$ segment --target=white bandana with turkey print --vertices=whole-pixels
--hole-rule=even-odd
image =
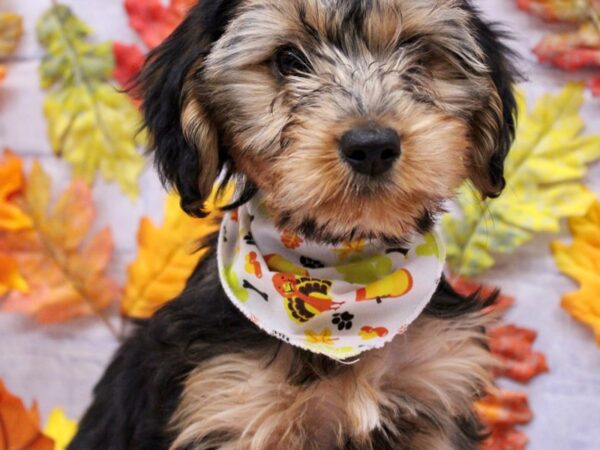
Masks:
[[[442,275],[445,257],[445,247],[436,232],[414,237],[408,248],[392,248],[378,241],[354,241],[335,246],[313,243],[291,233],[276,228],[259,200],[255,200],[225,215],[221,228],[218,245],[218,260],[220,280],[229,299],[250,320],[267,333],[294,346],[338,360],[352,358],[366,351],[382,347],[400,334],[418,317],[433,296]]]

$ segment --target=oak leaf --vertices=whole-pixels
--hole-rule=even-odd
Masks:
[[[56,409],[52,410],[44,429],[44,434],[54,441],[54,450],[65,450],[73,439],[78,429],[78,423],[67,418],[63,410],[57,407]]]
[[[444,217],[443,227],[448,247],[448,263],[453,274],[469,276],[478,274],[496,264],[492,253],[509,253],[531,240],[535,232],[559,232],[561,218],[584,215],[596,197],[584,187],[581,181],[587,171],[587,164],[600,159],[600,135],[581,135],[585,124],[578,113],[583,101],[583,86],[571,83],[557,95],[544,95],[536,104],[532,111],[528,111],[524,98],[519,96],[519,123],[516,141],[508,156],[505,166],[507,187],[501,198],[482,201],[472,187],[467,184],[461,188],[457,201],[460,213]]]
[[[190,8],[197,3],[197,0],[171,0],[168,6],[165,6],[161,0],[125,0],[125,8],[129,17],[129,24],[140,36],[147,46],[152,49],[158,46],[164,39],[168,37],[184,18]]]
[[[584,217],[570,219],[569,224],[574,241],[569,245],[557,241],[552,244],[552,251],[558,268],[564,273],[580,283],[580,288],[577,292],[569,293],[563,296],[562,305],[574,318],[592,328],[600,346],[600,202],[596,202]]]
[[[47,119],[51,145],[55,152],[73,165],[73,174],[89,183],[94,181],[98,172],[108,181],[116,181],[127,196],[135,197],[138,193],[137,181],[145,162],[136,147],[144,142],[145,135],[139,132],[141,117],[137,108],[126,95],[117,91],[110,83],[114,68],[113,48],[111,43],[93,44],[88,42],[91,31],[87,25],[75,16],[67,6],[57,4],[43,14],[37,24],[38,39],[47,51],[40,66],[41,85],[50,91],[44,103],[44,112]]]
[[[172,193],[166,198],[164,222],[161,227],[155,226],[149,218],[142,218],[138,232],[139,251],[136,260],[128,266],[128,278],[121,308],[122,314],[130,318],[143,319],[149,317],[163,305],[177,296],[183,289],[188,278],[197,264],[205,254],[205,250],[196,251],[200,242],[218,230],[218,211],[203,219],[193,218],[185,214],[179,206],[179,198]],[[209,211],[216,209],[216,196],[214,193],[207,206]]]
[[[9,12],[0,12],[0,60],[4,59],[11,55],[15,50],[21,37],[23,29],[22,19],[19,15]],[[6,73],[6,68],[0,64],[0,80],[4,78]]]
[[[39,413],[35,402],[30,410],[25,407],[22,400],[15,396],[7,390],[1,379],[0,381],[0,450],[54,450],[54,445],[53,440],[41,433]]]
[[[42,323],[59,322],[85,315],[98,314],[109,305],[120,296],[120,290],[116,283],[107,277],[105,273],[113,251],[113,243],[110,230],[105,229],[88,238],[95,214],[90,188],[82,181],[74,181],[59,197],[50,209],[50,199],[53,182],[35,161],[23,192],[12,199],[12,203],[20,208],[23,213],[28,215],[31,226],[14,231],[0,230],[0,252],[14,259],[29,288],[27,292],[11,291],[0,305],[3,311],[25,313],[36,317]]]

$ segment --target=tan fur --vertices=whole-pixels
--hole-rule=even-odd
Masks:
[[[220,356],[197,368],[185,382],[181,403],[172,420],[172,427],[178,436],[171,449],[192,443],[194,450],[214,448],[222,450],[325,450],[338,448],[346,438],[369,449],[369,434],[379,427],[394,431],[394,422],[398,416],[413,420],[418,428],[407,437],[410,450],[443,450],[452,448],[449,437],[454,419],[470,414],[472,401],[489,381],[490,356],[482,344],[481,328],[490,318],[472,315],[457,321],[445,321],[422,317],[413,324],[405,335],[399,336],[384,349],[364,354],[356,364],[347,367],[337,374],[303,386],[290,384],[290,349],[285,347],[276,356],[242,353]],[[432,422],[418,419],[424,414],[432,417],[437,425],[433,431]]]
[[[286,217],[286,228],[299,228],[309,220],[328,236],[337,236],[402,238],[415,228],[423,217],[439,212],[442,205],[468,175],[483,192],[494,191],[486,169],[495,147],[494,137],[497,130],[500,104],[469,23],[470,15],[453,0],[377,0],[364,20],[363,36],[359,42],[344,42],[352,51],[342,51],[327,40],[327,36],[338,34],[347,40],[352,38],[340,33],[344,26],[341,15],[332,0],[246,0],[224,35],[215,45],[205,61],[198,62],[205,68],[203,82],[210,92],[211,109],[224,130],[224,137],[236,168],[259,187],[275,217]],[[369,122],[395,129],[401,137],[402,157],[390,173],[378,180],[369,180],[352,172],[339,155],[339,142],[342,135],[356,125]],[[185,135],[199,148],[202,158],[202,192],[213,182],[218,158],[213,127],[194,98],[195,82],[191,77],[185,85],[187,104],[183,116]],[[310,76],[291,80],[283,86],[273,73],[272,58],[278,47],[291,41],[305,52],[312,66]],[[465,118],[472,114],[477,116],[476,129]],[[403,46],[401,41],[412,37],[417,40]]]

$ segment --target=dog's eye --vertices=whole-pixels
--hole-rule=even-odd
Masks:
[[[289,45],[279,49],[275,55],[274,61],[278,74],[284,77],[293,75],[296,76],[301,76],[309,71],[309,64],[303,52],[296,47]]]

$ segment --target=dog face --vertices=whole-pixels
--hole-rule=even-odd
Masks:
[[[476,10],[464,0],[203,0],[168,40],[151,54],[140,79],[147,125],[154,137],[156,162],[163,179],[178,188],[185,211],[201,215],[203,202],[223,167],[237,180],[241,203],[259,190],[278,225],[317,240],[335,241],[362,238],[397,240],[415,229],[426,232],[443,203],[468,176],[485,197],[498,195],[504,187],[503,162],[514,135],[513,69],[508,52],[493,29],[479,18]]]

